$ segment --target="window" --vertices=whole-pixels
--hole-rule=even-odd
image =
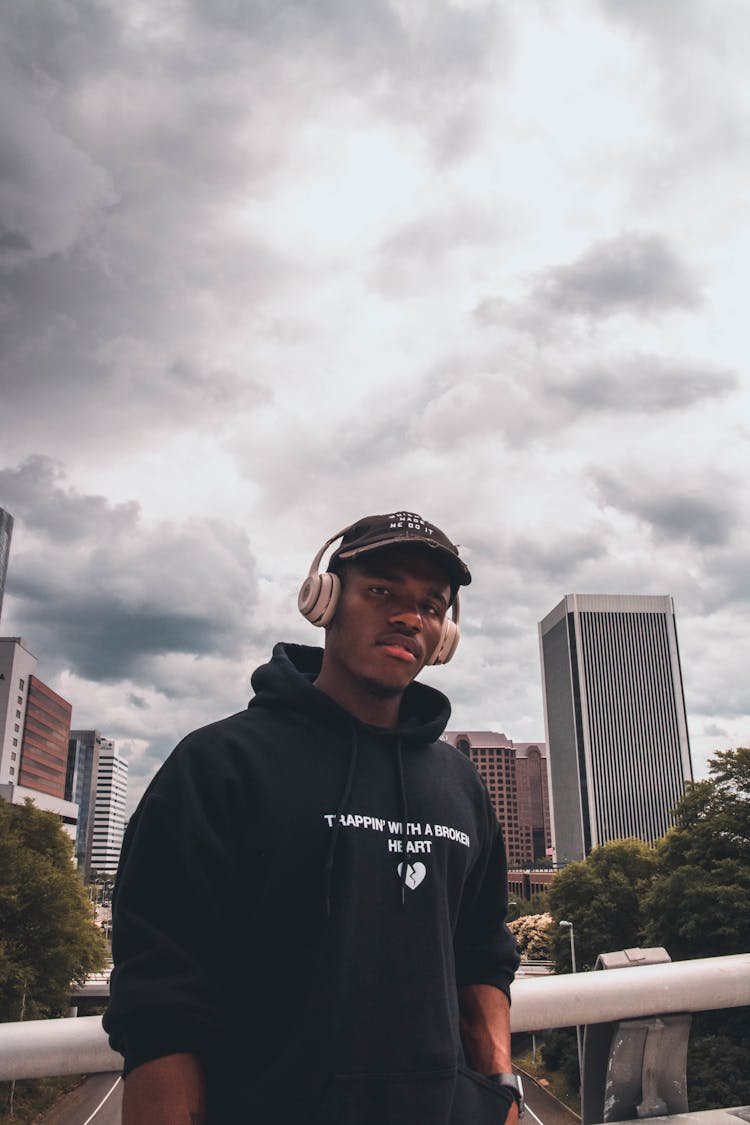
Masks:
[[[18,723],[15,723],[14,726],[14,730],[17,734],[18,733],[20,728]]]
[[[24,679],[20,679],[19,682],[19,690],[23,691],[25,683]]]
[[[15,752],[12,752],[11,755],[11,761],[15,761],[17,756]]]
[[[20,706],[23,702],[23,698],[20,694],[17,698],[17,702]]]
[[[16,718],[19,719],[21,718],[21,712],[20,710],[16,710]]]
[[[9,773],[10,775],[14,775],[15,773],[15,767],[11,766],[10,768],[9,766]]]
[[[19,739],[15,738],[13,740],[13,745],[16,746],[18,745],[18,740]]]

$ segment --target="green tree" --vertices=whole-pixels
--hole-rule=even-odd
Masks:
[[[29,800],[23,807],[0,802],[0,1004],[0,1021],[19,1020],[25,996],[25,1018],[42,1018],[68,1007],[70,982],[82,982],[88,973],[103,968],[107,959],[107,942],[93,922],[92,907],[72,861],[72,843],[55,815],[38,810]]]
[[[675,809],[676,826],[657,844],[658,870],[644,903],[645,929],[648,940],[666,946],[673,960],[747,952],[750,947],[750,748],[720,751],[709,760],[710,779],[691,784]]]
[[[745,953],[750,949],[750,749],[742,747],[716,753],[709,761],[709,779],[690,784],[675,810],[676,824],[657,845],[658,871],[644,900],[645,932],[648,941],[665,946],[674,960]],[[694,1014],[688,1059],[688,1089],[691,1111],[747,1103],[750,1095],[750,1015],[747,1008]]]
[[[644,920],[642,904],[657,869],[656,852],[642,841],[633,838],[614,841],[593,849],[586,860],[569,864],[555,876],[549,891],[549,908],[554,920],[551,930],[552,953],[558,971],[571,971],[569,935],[555,924],[562,920],[574,922],[577,966],[579,970],[592,969],[598,954],[641,945]]]

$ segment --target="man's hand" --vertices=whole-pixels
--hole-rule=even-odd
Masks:
[[[508,1000],[503,992],[491,985],[478,984],[459,988],[460,1030],[466,1059],[470,1066],[480,1074],[487,1075],[512,1072],[510,1029],[510,1008]],[[518,1107],[514,1099],[506,1118],[506,1125],[518,1125]]]
[[[145,1063],[130,1072],[124,1082],[122,1125],[205,1125],[205,1081],[202,1068],[197,1058],[190,1054],[174,1054]]]

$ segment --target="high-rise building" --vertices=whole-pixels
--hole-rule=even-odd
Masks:
[[[72,729],[70,733],[68,755],[68,771],[66,785],[66,795],[77,804],[79,809],[76,839],[76,856],[83,883],[88,883],[90,877],[96,791],[100,751],[103,745],[111,746],[98,730],[86,730]]]
[[[12,515],[0,507],[0,620],[2,617],[2,608],[13,527],[14,522]]]
[[[618,838],[635,837],[653,843],[672,825],[671,813],[692,773],[673,600],[669,596],[605,595],[572,594],[565,597],[539,624],[545,717],[552,795],[553,833],[558,863],[584,858],[594,847]]]
[[[21,637],[0,637],[0,785],[0,797],[13,803],[21,804],[29,796],[40,809],[53,812],[60,816],[68,833],[74,837],[78,811],[77,805],[66,797],[66,782],[71,705],[35,676],[37,660]]]
[[[40,680],[32,674],[29,684],[22,744],[19,779],[20,784],[59,799],[65,799],[65,789],[70,725],[72,709],[70,704]]]
[[[551,828],[545,748],[544,742],[515,743],[503,734],[489,731],[456,731],[445,731],[443,738],[468,756],[477,768],[487,787],[498,820],[502,828],[510,866],[526,866],[544,861],[551,844]]]
[[[113,741],[101,739],[96,789],[91,857],[91,867],[99,873],[114,875],[117,870],[124,833],[128,775],[128,764],[117,752]]]

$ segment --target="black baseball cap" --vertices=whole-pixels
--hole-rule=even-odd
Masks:
[[[401,511],[389,514],[373,515],[364,517],[348,528],[342,538],[340,546],[332,555],[329,564],[329,569],[335,572],[337,562],[357,558],[366,553],[394,546],[413,544],[425,547],[436,552],[439,563],[444,566],[450,577],[453,592],[471,582],[471,575],[467,566],[459,556],[458,549],[441,530],[415,513]]]

